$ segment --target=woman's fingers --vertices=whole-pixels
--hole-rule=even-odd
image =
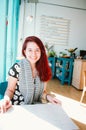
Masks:
[[[60,104],[61,105],[62,104],[61,101],[55,98],[53,99],[55,100],[53,100],[55,104]]]
[[[5,113],[12,105],[10,100],[2,99],[0,102],[0,113]]]
[[[0,102],[0,113],[2,113],[6,112],[6,109],[5,104],[3,98]]]

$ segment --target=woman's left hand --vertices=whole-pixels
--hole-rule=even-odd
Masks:
[[[61,105],[62,104],[60,100],[59,100],[54,97],[53,97],[49,94],[47,94],[47,100],[52,103],[55,104],[60,104]]]

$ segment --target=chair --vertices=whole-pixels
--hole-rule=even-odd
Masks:
[[[7,87],[8,83],[6,80],[5,82],[1,82],[0,85],[0,100],[3,99],[4,95],[5,92]]]
[[[86,91],[86,71],[84,71],[84,75],[83,82],[83,89],[81,97],[80,102],[82,102]]]

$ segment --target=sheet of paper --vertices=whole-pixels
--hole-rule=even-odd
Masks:
[[[74,123],[68,116],[64,111],[60,105],[48,104],[38,104],[34,105],[30,105],[18,106],[13,106],[7,113],[3,114],[0,115],[0,130],[15,130],[20,129],[18,130],[23,130],[27,129],[28,130],[30,128],[32,130],[37,129],[41,129],[58,130],[79,130],[79,129]]]

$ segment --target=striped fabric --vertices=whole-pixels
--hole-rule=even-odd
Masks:
[[[30,104],[38,102],[42,96],[43,89],[44,85],[44,83],[39,80],[41,79],[37,76],[35,79],[36,81],[34,85],[34,80],[32,76],[32,72],[30,64],[28,60],[26,59],[22,59],[18,64],[20,65],[19,80],[19,87],[20,91],[24,97],[25,104]]]

